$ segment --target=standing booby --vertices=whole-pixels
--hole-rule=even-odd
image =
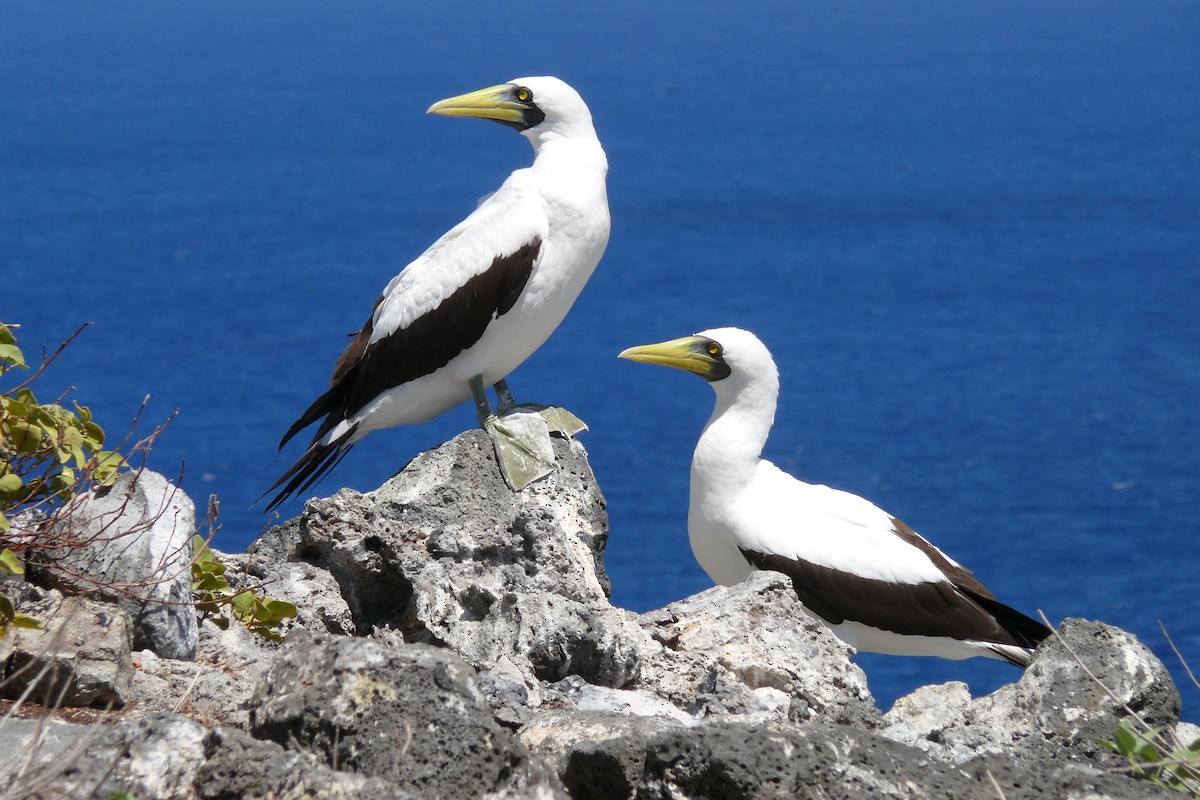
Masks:
[[[734,328],[722,328],[667,342],[626,349],[619,357],[683,369],[707,379],[716,393],[716,405],[695,449],[692,463],[688,526],[691,548],[699,563],[717,584],[732,585],[745,579],[756,569],[769,569],[788,574],[802,603],[840,638],[858,650],[903,655],[933,655],[954,659],[985,655],[1026,667],[1033,649],[1052,632],[1044,625],[1002,604],[968,571],[903,523],[861,497],[828,487],[801,482],[760,457],[774,420],[779,387],[777,368],[767,348],[752,333]]]
[[[330,389],[316,399],[284,435],[280,448],[301,430],[321,420],[308,449],[267,492],[285,485],[266,510],[305,489],[334,467],[352,446],[374,430],[427,421],[473,396],[481,424],[491,434],[505,478],[517,489],[549,472],[553,465],[545,424],[540,437],[519,433],[491,412],[484,387],[495,387],[500,415],[515,407],[504,379],[539,347],[559,325],[591,275],[608,243],[610,222],[606,193],[607,159],[595,133],[589,109],[576,91],[555,77],[529,77],[436,102],[427,113],[494,120],[519,131],[533,146],[535,157],[531,167],[516,170],[463,221],[449,231],[389,282],[364,325],[335,364]],[[562,409],[548,409],[549,424],[573,434],[583,425]]]

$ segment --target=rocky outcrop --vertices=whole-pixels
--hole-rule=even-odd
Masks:
[[[75,726],[88,746],[71,748],[70,729],[55,728],[52,744],[63,757],[33,762],[18,778],[38,777],[32,797],[87,797],[121,791],[140,798],[328,797],[649,798],[920,798],[1147,797],[1173,795],[1113,771],[1114,756],[1097,745],[1132,710],[1154,725],[1176,725],[1180,699],[1160,662],[1130,635],[1099,623],[1069,619],[1013,683],[977,699],[961,684],[923,687],[881,715],[848,648],[804,612],[785,576],[763,572],[734,587],[716,587],[641,616],[610,605],[603,557],[607,531],[605,503],[578,441],[554,441],[558,471],[519,494],[509,490],[496,470],[488,438],[474,430],[418,458],[381,488],[366,495],[346,490],[308,503],[302,515],[269,531],[244,554],[218,555],[234,588],[258,587],[299,607],[280,646],[234,625],[223,632],[205,623],[194,663],[135,650],[123,710],[108,713],[111,727]],[[28,726],[6,732],[0,723],[0,742],[30,742]]]
[[[61,546],[43,552],[36,566],[49,582],[66,590],[97,593],[119,604],[133,623],[134,647],[153,650],[163,658],[194,659],[198,642],[196,615],[188,604],[192,597],[191,582],[192,538],[196,529],[195,507],[190,498],[161,475],[146,469],[123,474],[112,486],[98,488],[76,499],[65,514],[58,515],[48,535]]]
[[[22,612],[39,620],[43,626],[39,629],[17,629],[7,638],[0,638],[0,696],[12,699],[28,698],[48,706],[107,707],[124,705],[130,694],[133,671],[131,657],[132,627],[126,613],[119,607],[84,597],[64,597],[53,589],[42,598],[23,607]]]

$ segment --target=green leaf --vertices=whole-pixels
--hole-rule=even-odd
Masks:
[[[19,628],[32,629],[43,629],[42,623],[37,619],[28,615],[17,613],[12,620],[12,625]]]
[[[0,492],[7,493],[15,492],[21,488],[23,484],[21,477],[13,472],[0,477]]]
[[[12,551],[6,548],[0,551],[0,571],[15,575],[24,574],[24,569],[18,556]]]
[[[293,618],[297,616],[298,611],[296,606],[289,602],[267,598],[265,602],[272,620],[281,620],[287,618]]]
[[[1137,737],[1130,728],[1129,720],[1125,719],[1120,722],[1114,731],[1114,742],[1121,753],[1127,756],[1131,755],[1136,749],[1138,742]]]
[[[42,429],[24,420],[18,419],[12,419],[9,426],[9,439],[14,449],[19,453],[27,454],[37,451],[42,446]]]
[[[27,405],[16,398],[10,397],[3,397],[3,407],[6,413],[14,417],[23,418],[28,417],[29,411]]]
[[[6,622],[14,620],[16,616],[15,607],[10,598],[3,594],[0,594],[0,618]]]
[[[18,368],[29,368],[21,350],[14,344],[0,344],[0,360]]]

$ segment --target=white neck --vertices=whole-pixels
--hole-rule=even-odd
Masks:
[[[694,451],[691,472],[693,494],[699,489],[711,497],[740,492],[754,477],[765,444],[774,420],[778,390],[778,377],[774,368],[748,381],[737,383],[728,379],[711,384],[717,396],[716,405]]]

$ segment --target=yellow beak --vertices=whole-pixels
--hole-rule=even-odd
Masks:
[[[714,343],[709,339],[699,336],[689,336],[665,342],[634,347],[622,351],[617,357],[629,360],[662,365],[684,370],[712,380],[714,376],[714,369],[719,362],[714,357],[708,346]]]
[[[426,113],[460,117],[472,117],[488,119],[509,123],[521,123],[528,107],[515,100],[512,94],[512,84],[502,84],[441,100],[429,107]]]

